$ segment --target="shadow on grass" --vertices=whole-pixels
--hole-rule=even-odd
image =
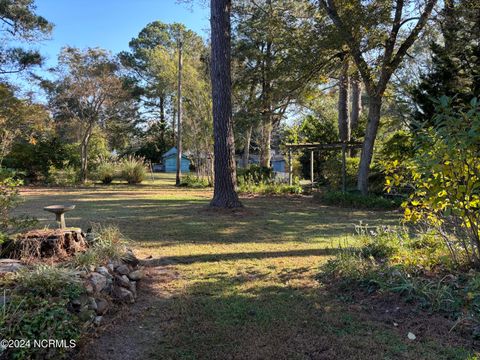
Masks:
[[[320,249],[293,250],[285,251],[248,252],[230,253],[207,254],[176,256],[169,256],[156,259],[149,259],[141,261],[143,266],[159,266],[179,264],[189,264],[201,262],[208,262],[229,261],[249,259],[267,259],[272,258],[295,257],[326,256],[331,256],[339,252],[340,250],[336,248],[324,248]]]
[[[248,212],[241,214],[222,214],[206,211],[208,200],[191,198],[179,199],[159,198],[154,194],[144,197],[131,198],[121,193],[90,192],[86,194],[67,193],[38,195],[32,196],[18,209],[17,213],[27,213],[40,219],[42,225],[54,224],[53,220],[42,210],[44,206],[56,203],[73,203],[77,205],[75,211],[67,214],[67,224],[87,229],[92,222],[117,224],[124,233],[133,240],[156,244],[176,244],[188,242],[198,244],[256,242],[279,242],[292,241],[307,242],[334,237],[345,237],[353,234],[355,226],[360,221],[373,225],[393,224],[398,222],[399,215],[395,213],[381,213],[322,206],[313,203],[307,198],[264,198],[242,199]]]
[[[458,346],[452,346],[441,339],[425,338],[417,342],[410,342],[401,331],[363,310],[353,311],[333,297],[314,286],[288,286],[277,283],[267,276],[241,277],[217,273],[191,283],[179,293],[170,293],[164,290],[173,280],[159,281],[154,272],[142,285],[139,301],[133,308],[131,315],[123,318],[120,324],[106,331],[82,358],[97,358],[91,352],[97,349],[110,349],[108,355],[102,359],[326,359],[381,359],[390,358],[413,359],[466,359],[469,352]]]

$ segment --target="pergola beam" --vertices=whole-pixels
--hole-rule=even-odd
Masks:
[[[344,148],[349,149],[357,149],[362,148],[362,142],[338,142],[336,143],[310,143],[288,144],[285,145],[287,149],[292,150],[296,149],[315,150],[340,150]]]

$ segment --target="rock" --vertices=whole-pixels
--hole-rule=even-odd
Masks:
[[[137,281],[143,278],[145,275],[143,271],[144,270],[137,270],[133,271],[128,274],[128,278],[133,281]]]
[[[19,271],[24,268],[26,267],[21,262],[21,261],[14,259],[0,259],[0,276],[1,274],[10,273],[14,273]]]
[[[107,311],[109,307],[109,304],[107,300],[103,299],[97,299],[96,302],[97,307],[96,311],[97,315],[104,315]]]
[[[410,331],[407,335],[407,338],[412,341],[416,339],[416,336],[411,332]]]
[[[118,284],[123,287],[128,288],[130,287],[130,282],[127,276],[125,275],[119,276],[117,275],[115,279]]]
[[[129,266],[126,264],[122,264],[118,266],[115,269],[116,272],[121,275],[125,275],[129,274],[131,270]]]
[[[108,270],[111,272],[115,271],[114,270],[114,264],[111,262],[110,261],[107,265]]]
[[[90,280],[93,287],[93,290],[96,292],[100,292],[105,288],[107,284],[107,280],[106,277],[96,272],[94,272],[90,274]]]
[[[102,322],[103,318],[103,316],[96,316],[93,321],[93,324],[96,326],[100,326]]]
[[[90,295],[94,293],[93,285],[88,281],[84,283],[84,287],[86,291],[86,293]]]
[[[97,272],[102,275],[108,278],[111,278],[112,276],[107,268],[103,266],[96,268],[96,272]]]
[[[135,299],[137,298],[137,294],[136,283],[137,282],[133,281],[129,283],[129,289],[132,293]]]
[[[133,293],[129,290],[123,287],[118,287],[118,286],[113,289],[113,294],[117,300],[122,301],[120,302],[134,303],[135,301]]]
[[[94,318],[94,312],[86,306],[85,305],[80,311],[78,315],[79,319],[83,322],[91,322]]]
[[[124,262],[133,266],[135,266],[139,264],[139,261],[137,257],[136,257],[131,249],[127,249],[126,253],[122,257],[122,259]]]
[[[88,305],[90,309],[96,312],[98,312],[98,306],[96,301],[95,298],[91,297],[89,297],[88,300],[89,304]]]

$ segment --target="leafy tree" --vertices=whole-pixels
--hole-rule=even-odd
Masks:
[[[47,111],[44,106],[34,103],[28,99],[20,99],[16,97],[12,88],[5,84],[0,84],[0,168],[5,157],[10,152],[12,147],[15,142],[21,139],[27,140],[31,143],[35,143],[45,129],[49,127],[50,119]]]
[[[480,97],[480,28],[479,24],[480,14],[480,6],[477,1],[467,0],[462,0],[457,3],[451,0],[447,0],[440,19],[443,40],[431,43],[432,63],[430,71],[424,73],[419,84],[413,88],[412,93],[416,109],[414,113],[414,120],[421,123],[430,122],[435,113],[436,100],[443,96],[447,96],[453,98],[456,105],[468,104],[473,97]]]
[[[178,48],[181,40],[185,58],[200,58],[199,53],[205,55],[205,47],[201,38],[197,34],[178,23],[166,24],[159,21],[155,21],[147,25],[136,37],[129,42],[130,52],[123,52],[118,55],[122,63],[130,70],[129,74],[135,82],[142,97],[145,110],[144,115],[148,121],[157,120],[166,124],[168,111],[170,113],[173,132],[171,133],[174,139],[176,131],[176,93]]]
[[[171,134],[172,130],[166,126],[166,124],[159,122],[152,122],[146,130],[138,129],[134,139],[134,148],[127,151],[133,153],[138,157],[141,157],[153,163],[160,163],[162,160],[162,155],[172,147]]]
[[[358,177],[358,189],[365,195],[368,191],[368,179],[370,164],[372,160],[374,145],[380,121],[383,96],[391,77],[402,61],[427,24],[437,0],[386,0],[362,2],[347,0],[319,0],[320,5],[326,12],[338,30],[340,36],[357,66],[369,98],[369,105],[368,118]]]
[[[35,13],[36,8],[33,0],[0,0],[0,31],[1,35],[0,48],[0,75],[17,73],[35,65],[40,65],[42,62],[42,57],[37,51],[25,49],[18,46],[9,46],[9,42],[17,44],[21,41],[32,41],[46,36],[51,32],[52,26],[46,19]]]
[[[57,79],[53,82],[44,82],[44,86],[48,91],[49,101],[55,120],[69,122],[78,135],[80,144],[81,172],[81,179],[83,183],[87,180],[88,162],[89,158],[88,151],[92,135],[96,127],[105,127],[110,121],[125,121],[134,117],[136,108],[130,93],[121,78],[117,75],[118,65],[112,57],[104,50],[96,48],[90,48],[82,51],[78,49],[68,47],[63,49],[59,57],[59,66],[56,70]]]
[[[236,170],[234,158],[234,140],[232,114],[231,63],[231,22],[230,18],[231,8],[231,0],[211,0],[211,73],[213,108],[214,150],[214,196],[209,206],[220,208],[237,208],[242,206],[235,189],[236,185]]]
[[[330,64],[332,48],[325,45],[329,43],[325,36],[323,23],[318,21],[319,15],[317,9],[307,1],[279,0],[263,0],[259,1],[235,1],[234,14],[235,23],[234,54],[236,107],[238,115],[234,118],[241,121],[240,127],[244,130],[245,136],[244,144],[248,146],[253,129],[259,128],[260,165],[270,167],[272,134],[273,130],[285,116],[292,105],[307,92],[321,82],[319,74]],[[319,38],[326,40],[320,44]]]
[[[414,189],[408,201],[404,203],[406,220],[423,224],[437,232],[445,241],[456,263],[466,260],[471,264],[478,267],[480,263],[480,156],[478,144],[480,143],[480,107],[477,99],[473,99],[470,104],[455,107],[452,100],[442,96],[431,125],[415,131],[415,152],[411,161],[401,163],[397,160],[390,162],[390,175],[386,178],[389,190],[395,187],[407,185]],[[407,169],[398,171],[399,166]]]
[[[284,141],[292,143],[310,143],[314,142],[329,143],[338,141],[339,133],[337,124],[338,114],[335,94],[329,93],[314,97],[308,102],[304,102],[303,106],[308,106],[310,114],[304,117],[297,123],[286,129],[284,137]],[[316,155],[314,158],[314,177],[320,180],[324,177],[324,171],[326,163],[334,161],[336,165],[337,152],[327,151]],[[299,160],[302,167],[302,175],[305,179],[310,177],[310,150],[304,150],[300,155]]]

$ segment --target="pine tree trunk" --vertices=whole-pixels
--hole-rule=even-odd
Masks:
[[[159,98],[160,118],[160,122],[163,124],[165,124],[165,100],[164,96],[162,96]]]
[[[368,118],[364,142],[363,144],[359,169],[357,186],[363,195],[368,195],[368,179],[370,166],[372,159],[374,146],[380,119],[382,100],[382,96],[371,96],[369,100],[369,109]]]
[[[236,208],[242,206],[235,191],[236,183],[236,172],[234,158],[234,143],[232,114],[231,91],[231,25],[230,20],[231,0],[211,0],[211,72],[214,128],[214,196],[209,206],[221,208]]]
[[[161,130],[161,140],[164,145],[165,143],[165,100],[164,96],[162,96],[159,98],[160,104],[159,103],[160,111],[160,118]]]
[[[264,118],[261,130],[260,154],[260,166],[265,167],[270,167],[271,153],[271,139],[273,128],[273,123],[270,114],[266,114],[265,118]]]
[[[348,86],[349,88],[348,79],[348,69],[349,67],[348,60],[345,60],[342,66],[339,82],[338,110],[338,125],[340,141],[345,142],[350,141],[350,127],[348,107]]]
[[[176,118],[177,114],[176,109],[177,108],[174,104],[174,97],[172,96],[172,134],[172,144],[175,144],[176,142]]]
[[[182,45],[180,42],[179,46],[178,65],[178,78],[177,103],[178,119],[177,142],[177,147],[176,170],[176,186],[180,186],[181,182],[181,176],[182,154],[182,70],[183,64],[182,49]]]
[[[243,158],[243,167],[246,168],[247,168],[249,164],[250,150],[251,137],[253,129],[253,125],[250,125],[247,130],[245,137],[244,151]]]

